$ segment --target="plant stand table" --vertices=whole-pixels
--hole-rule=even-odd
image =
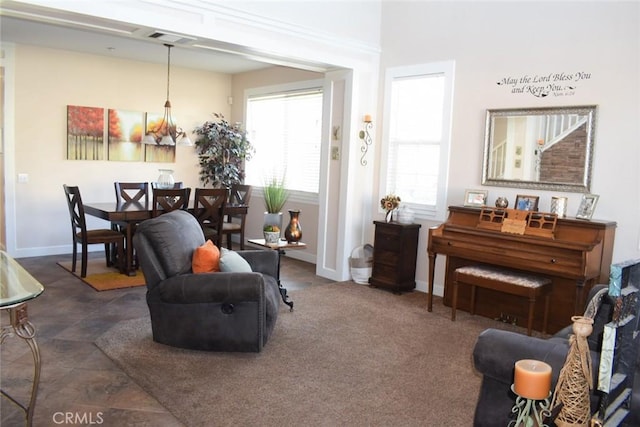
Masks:
[[[290,307],[290,311],[293,311],[293,301],[290,300],[287,294],[287,289],[282,286],[280,279],[280,262],[281,256],[285,254],[285,249],[306,249],[307,245],[303,242],[289,243],[285,240],[280,239],[277,243],[270,244],[266,243],[265,239],[248,239],[249,243],[265,248],[278,251],[278,259],[277,276],[276,278],[281,295],[284,303]]]
[[[41,362],[39,349],[35,339],[35,328],[28,319],[27,308],[27,301],[36,298],[44,291],[44,287],[34,278],[18,263],[3,251],[0,251],[0,310],[8,310],[10,317],[10,325],[3,325],[0,329],[0,345],[8,337],[15,335],[24,340],[31,350],[34,361],[34,373],[29,403],[25,405],[12,397],[4,391],[0,390],[1,394],[22,409],[26,416],[26,425],[30,427],[33,423],[33,417],[40,377],[41,367]]]

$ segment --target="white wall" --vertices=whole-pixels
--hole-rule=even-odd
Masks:
[[[594,172],[591,192],[601,195],[593,219],[613,220],[618,222],[614,251],[614,261],[640,257],[640,193],[638,167],[640,156],[640,93],[639,78],[640,33],[640,3],[633,2],[383,2],[383,16],[380,94],[382,93],[384,68],[444,60],[456,60],[454,107],[448,199],[448,205],[462,204],[465,189],[488,189],[491,203],[499,196],[505,196],[513,203],[517,194],[535,194],[540,196],[540,210],[548,210],[552,194],[569,197],[568,215],[575,216],[581,196],[577,194],[481,186],[485,109],[598,104],[595,143]],[[575,82],[573,95],[556,96],[536,97],[529,94],[512,94],[508,87],[496,85],[503,77],[587,72],[591,79]],[[426,289],[427,273],[426,241],[428,227],[436,224],[424,221],[420,239],[417,277],[420,288]],[[382,218],[377,206],[373,206],[374,214]],[[441,284],[443,278],[436,276],[436,282]]]

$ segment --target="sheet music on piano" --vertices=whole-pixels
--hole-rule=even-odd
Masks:
[[[545,213],[512,209],[507,209],[487,207],[482,207],[480,213],[478,223],[478,227],[484,229],[497,230],[502,232],[523,235],[525,234],[551,238],[554,238],[554,233],[558,217],[555,213]]]

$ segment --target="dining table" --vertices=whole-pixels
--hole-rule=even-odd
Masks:
[[[152,209],[153,207],[151,203],[132,202],[93,202],[84,204],[85,214],[99,218],[110,222],[125,225],[125,262],[124,271],[126,275],[133,276],[137,275],[133,260],[134,258],[132,240],[135,230],[136,225],[148,219],[152,218]],[[226,215],[247,214],[249,206],[242,204],[226,204],[223,209],[222,215]],[[194,214],[194,205],[195,201],[190,201],[188,211]]]

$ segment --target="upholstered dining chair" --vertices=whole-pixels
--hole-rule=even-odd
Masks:
[[[227,200],[227,190],[218,188],[196,188],[195,190],[193,214],[201,225],[205,238],[212,240],[216,246],[220,247],[222,236],[223,218],[223,213]]]
[[[230,189],[228,203],[225,209],[225,220],[223,223],[222,233],[226,238],[228,249],[232,250],[232,234],[239,234],[240,238],[240,246],[241,250],[245,249],[244,243],[245,239],[245,223],[247,211],[253,188],[249,185],[237,184],[233,184]],[[234,212],[234,207],[243,206],[243,210],[239,212]]]
[[[188,188],[172,189],[153,189],[153,194],[152,217],[156,217],[163,214],[176,210],[187,210],[189,205],[189,200],[191,188],[187,187]]]
[[[121,232],[108,229],[99,229],[87,230],[84,208],[79,188],[78,186],[71,186],[63,185],[68,205],[72,230],[73,245],[72,272],[76,272],[77,256],[77,244],[81,245],[82,249],[81,260],[81,277],[86,277],[87,273],[87,263],[88,245],[95,244],[104,244],[106,261],[107,266],[111,266],[113,262],[110,252],[112,243],[117,249],[117,260],[120,272],[123,272],[124,252],[124,243],[125,237]]]

